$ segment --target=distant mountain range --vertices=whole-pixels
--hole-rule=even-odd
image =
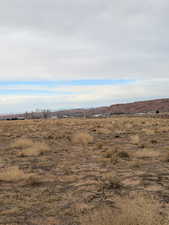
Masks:
[[[114,104],[110,106],[106,107],[100,107],[88,109],[79,109],[65,110],[57,112],[58,115],[76,115],[85,114],[89,115],[106,114],[130,114],[154,112],[158,111],[161,112],[169,112],[169,98],[165,98],[167,99],[159,99],[146,101],[142,101],[130,103],[118,104]]]
[[[112,105],[109,107],[111,112],[115,113],[115,112],[132,113],[139,113],[154,112],[158,110],[160,111],[158,112],[169,112],[169,98],[165,98],[167,99],[159,99],[146,101],[132,102],[134,103],[120,104]]]
[[[49,112],[46,110],[39,112],[35,112],[22,114],[2,115],[0,116],[1,120],[3,117],[4,119],[9,118],[19,117],[21,118],[26,116],[28,118],[32,117],[35,118],[44,118],[49,116],[52,117],[71,117],[71,116],[75,117],[104,115],[123,114],[128,114],[145,113],[149,113],[158,111],[161,112],[169,112],[169,98],[164,98],[166,99],[159,99],[146,101],[142,101],[130,103],[120,104],[116,104],[108,106],[86,109],[81,108],[81,109],[62,110],[62,111]]]

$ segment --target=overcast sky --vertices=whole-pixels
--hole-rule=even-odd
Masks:
[[[29,111],[39,108],[48,108],[54,110],[66,108],[85,107],[92,107],[100,105],[106,105],[121,102],[168,97],[169,83],[169,0],[122,0],[30,0],[0,0],[0,113],[5,113]]]

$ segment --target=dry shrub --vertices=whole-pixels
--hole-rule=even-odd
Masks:
[[[104,152],[100,152],[102,153],[98,156],[100,156],[97,160],[97,161],[102,163],[106,165],[109,163],[114,164],[118,163],[120,158],[118,155],[118,153],[119,153],[117,149],[105,149]]]
[[[97,144],[96,142],[96,149],[102,149],[103,147],[103,143],[102,142],[98,142]]]
[[[111,124],[110,121],[107,125],[106,123],[104,127],[109,130],[110,130],[110,131],[114,129],[113,124]]]
[[[110,149],[106,150],[102,155],[102,159],[103,157],[106,158],[110,158],[112,163],[114,164],[114,163],[119,161],[121,159],[125,160],[129,160],[130,158],[130,154],[128,152],[124,151],[119,151],[116,149]]]
[[[42,182],[41,177],[34,174],[29,174],[31,175],[27,175],[27,179],[24,181],[26,181],[26,185],[30,185],[33,186],[38,185]]]
[[[153,139],[149,141],[151,142],[149,143],[153,144],[157,144],[158,143],[157,139]]]
[[[111,163],[114,165],[118,163],[119,163],[120,159],[119,155],[117,154],[119,153],[117,149],[114,149],[111,159]]]
[[[122,185],[121,184],[120,178],[114,173],[109,172],[109,173],[104,174],[101,179],[103,188],[106,189],[104,188],[109,189],[117,189],[121,188]]]
[[[93,142],[93,135],[92,137],[89,133],[85,132],[81,132],[79,133],[75,133],[77,134],[73,135],[72,139],[72,143],[75,144],[81,144],[83,146],[89,145],[88,144]]]
[[[6,168],[2,170],[1,171],[0,176],[0,180],[3,181],[10,182],[14,182],[26,179],[30,177],[30,175],[28,174],[26,174],[21,170],[19,168],[15,166],[7,168]]]
[[[114,133],[116,138],[118,138],[119,137],[127,131],[120,129],[117,130],[116,129]]]
[[[37,143],[34,143],[33,145],[28,148],[24,149],[17,154],[20,156],[37,156],[41,155],[46,152],[49,151],[49,146],[47,144],[43,143],[39,143],[41,142]]]
[[[33,145],[33,144],[32,140],[25,138],[20,138],[16,140],[15,141],[15,142],[11,144],[11,148],[21,149],[26,148],[27,148]]]
[[[125,151],[120,151],[118,154],[119,157],[125,159],[129,159],[130,157],[129,153]]]
[[[107,158],[112,158],[114,155],[114,150],[113,149],[109,149],[107,150],[103,153],[102,157]]]
[[[12,148],[20,149],[22,151],[19,151],[17,155],[20,156],[38,156],[49,150],[49,148],[47,144],[42,142],[39,142],[35,143],[30,139],[23,138],[25,139],[18,138],[20,139],[18,139],[13,143],[11,145]]]
[[[35,175],[36,174],[30,173],[24,173],[24,171],[23,171],[16,166],[11,166],[13,167],[9,167],[1,170],[0,173],[0,181],[7,182],[20,182],[20,181],[24,182],[25,185],[36,185],[41,183],[41,181],[40,177]]]
[[[134,135],[132,136],[131,137],[131,143],[137,145],[140,143],[140,139],[139,135]]]
[[[143,166],[141,165],[144,165],[144,159],[143,161],[140,157],[140,159],[138,159],[134,161],[130,162],[130,168],[135,169],[139,169]]]
[[[106,166],[111,165],[109,164],[113,162],[111,162],[112,159],[111,158],[107,158],[100,157],[96,159],[98,160],[97,161],[99,164],[100,162],[103,167],[108,167]],[[114,164],[115,164],[115,163],[114,162]]]
[[[117,121],[116,120],[112,120],[111,123],[112,125],[116,125],[117,123]]]
[[[133,128],[133,124],[131,123],[126,123],[125,126],[126,129],[132,129]]]
[[[144,128],[144,129],[141,130],[147,135],[154,135],[155,133],[155,131],[153,130]]]
[[[129,197],[122,199],[118,200],[118,205],[120,209],[120,211],[115,210],[117,211],[111,209],[107,207],[99,209],[96,211],[89,214],[80,218],[81,225],[88,225],[86,224],[95,225],[168,225],[169,223],[169,216],[167,215],[162,215],[160,211],[160,204],[150,196],[138,195],[133,198],[129,198]]]

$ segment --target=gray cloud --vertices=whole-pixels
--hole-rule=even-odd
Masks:
[[[0,0],[0,46],[1,50],[0,57],[0,80],[9,79],[71,79],[100,78],[146,78],[168,77],[169,65],[169,49],[168,45],[169,33],[168,29],[169,23],[169,2],[165,0],[158,1],[154,0],[141,1],[129,0],[124,1],[120,0],[116,1],[108,0],[103,1],[99,0],[47,0],[31,0],[27,1],[19,0]]]

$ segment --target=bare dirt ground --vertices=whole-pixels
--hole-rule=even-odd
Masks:
[[[154,225],[153,217],[158,214],[161,218],[157,224],[169,224],[169,220],[161,222],[167,215],[169,199],[169,120],[165,119],[139,118],[115,117],[117,118],[97,119],[78,119],[19,121],[0,121],[0,224],[9,225],[15,225],[19,224],[28,225],[86,225],[90,224],[101,225],[147,225]],[[151,221],[148,219],[141,222],[127,222],[127,218],[132,217],[131,212],[137,208],[138,204],[130,205],[133,199],[137,199],[140,194],[146,199],[153,199],[151,204],[144,202],[141,208],[146,208],[145,206],[149,204],[149,214],[151,214],[152,224],[144,221]],[[122,223],[117,219],[113,222],[112,218],[107,220],[112,215],[118,217],[125,213]],[[158,207],[155,210],[152,206],[158,203]],[[139,218],[138,212],[133,214]],[[141,212],[141,218],[145,212]],[[127,211],[129,207],[132,211]]]

